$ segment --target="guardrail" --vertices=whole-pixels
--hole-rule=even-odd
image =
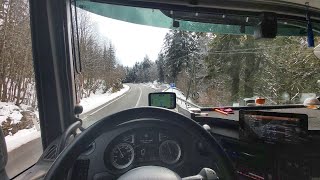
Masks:
[[[168,87],[163,90],[161,91],[163,92],[168,91],[166,90],[170,89],[170,87]]]
[[[180,101],[184,103],[193,107],[200,108],[202,107],[200,106],[195,104],[184,99],[177,97],[176,96],[177,102]],[[169,87],[168,87],[161,92],[165,92],[171,88]],[[180,89],[176,88],[174,89],[181,91]]]
[[[197,108],[201,108],[201,106],[200,106],[188,101],[178,97],[176,97],[178,103],[178,100],[186,104]]]

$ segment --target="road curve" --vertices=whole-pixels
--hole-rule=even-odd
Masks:
[[[156,91],[160,91],[165,88],[159,89],[154,89],[144,84],[126,84],[130,86],[129,91],[117,98],[102,105],[92,110],[87,113],[80,116],[81,119],[83,119],[83,127],[87,128],[98,120],[104,117],[123,110],[131,108],[146,106],[148,105],[148,94]],[[36,162],[43,152],[42,149],[41,139],[39,138],[25,144],[18,148],[10,152],[8,156],[8,162],[6,168],[9,178],[13,177],[22,171],[29,167]]]
[[[113,102],[111,103],[107,103],[104,105],[99,107],[98,110],[91,111],[85,115],[86,116],[82,118],[83,120],[83,127],[87,128],[98,120],[104,117],[123,110],[137,107],[148,106],[148,94],[152,92],[159,91],[162,89],[156,90],[147,86],[143,84],[128,84],[130,87],[129,91],[124,94],[124,95],[117,98],[110,102]]]

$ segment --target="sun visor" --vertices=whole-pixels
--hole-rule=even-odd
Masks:
[[[77,0],[76,3],[77,7],[95,14],[114,19],[127,22],[155,27],[172,29],[177,28],[181,30],[197,32],[209,32],[223,34],[243,34],[254,35],[254,31],[257,24],[259,24],[259,17],[253,17],[233,15],[200,13],[196,12],[179,12],[167,10],[152,9],[136,7],[117,5],[101,3],[84,0]],[[306,24],[295,24],[279,19],[278,20],[277,36],[307,36]],[[318,36],[318,24],[314,24],[314,34]],[[178,21],[179,27],[173,26],[175,21]]]

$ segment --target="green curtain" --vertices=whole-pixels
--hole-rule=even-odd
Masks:
[[[152,9],[133,7],[108,4],[86,1],[88,0],[76,0],[76,5],[80,8],[93,13],[110,18],[128,22],[138,24],[151,26],[165,28],[173,29],[172,25],[173,19],[163,14],[160,10],[156,9]],[[246,34],[253,35],[254,27],[248,26],[245,27],[245,33],[240,33],[240,25],[227,25],[206,23],[185,21],[179,20],[180,25],[179,29],[182,30],[197,32],[210,32],[222,34]],[[306,36],[306,27],[301,27],[282,24],[278,24],[278,36]],[[314,29],[318,29],[319,25],[317,24],[313,24]],[[319,34],[315,30],[315,35]]]

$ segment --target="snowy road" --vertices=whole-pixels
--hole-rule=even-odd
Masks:
[[[87,113],[82,117],[83,121],[83,125],[85,128],[91,125],[99,119],[114,113],[117,112],[127,109],[137,107],[148,106],[148,94],[152,92],[159,91],[163,90],[161,89],[156,90],[152,88],[145,85],[139,84],[129,84],[130,88],[130,90],[125,94],[104,105],[101,106]]]
[[[83,121],[83,126],[87,127],[91,125],[101,118],[122,110],[136,107],[147,106],[148,104],[148,94],[151,92],[160,91],[166,87],[161,87],[160,89],[156,89],[153,87],[141,84],[127,84],[130,86],[130,90],[124,94],[84,114],[80,116]],[[42,153],[41,141],[40,137],[10,152],[9,155],[8,163],[6,167],[7,172],[10,178],[28,167],[32,164],[36,162]]]

